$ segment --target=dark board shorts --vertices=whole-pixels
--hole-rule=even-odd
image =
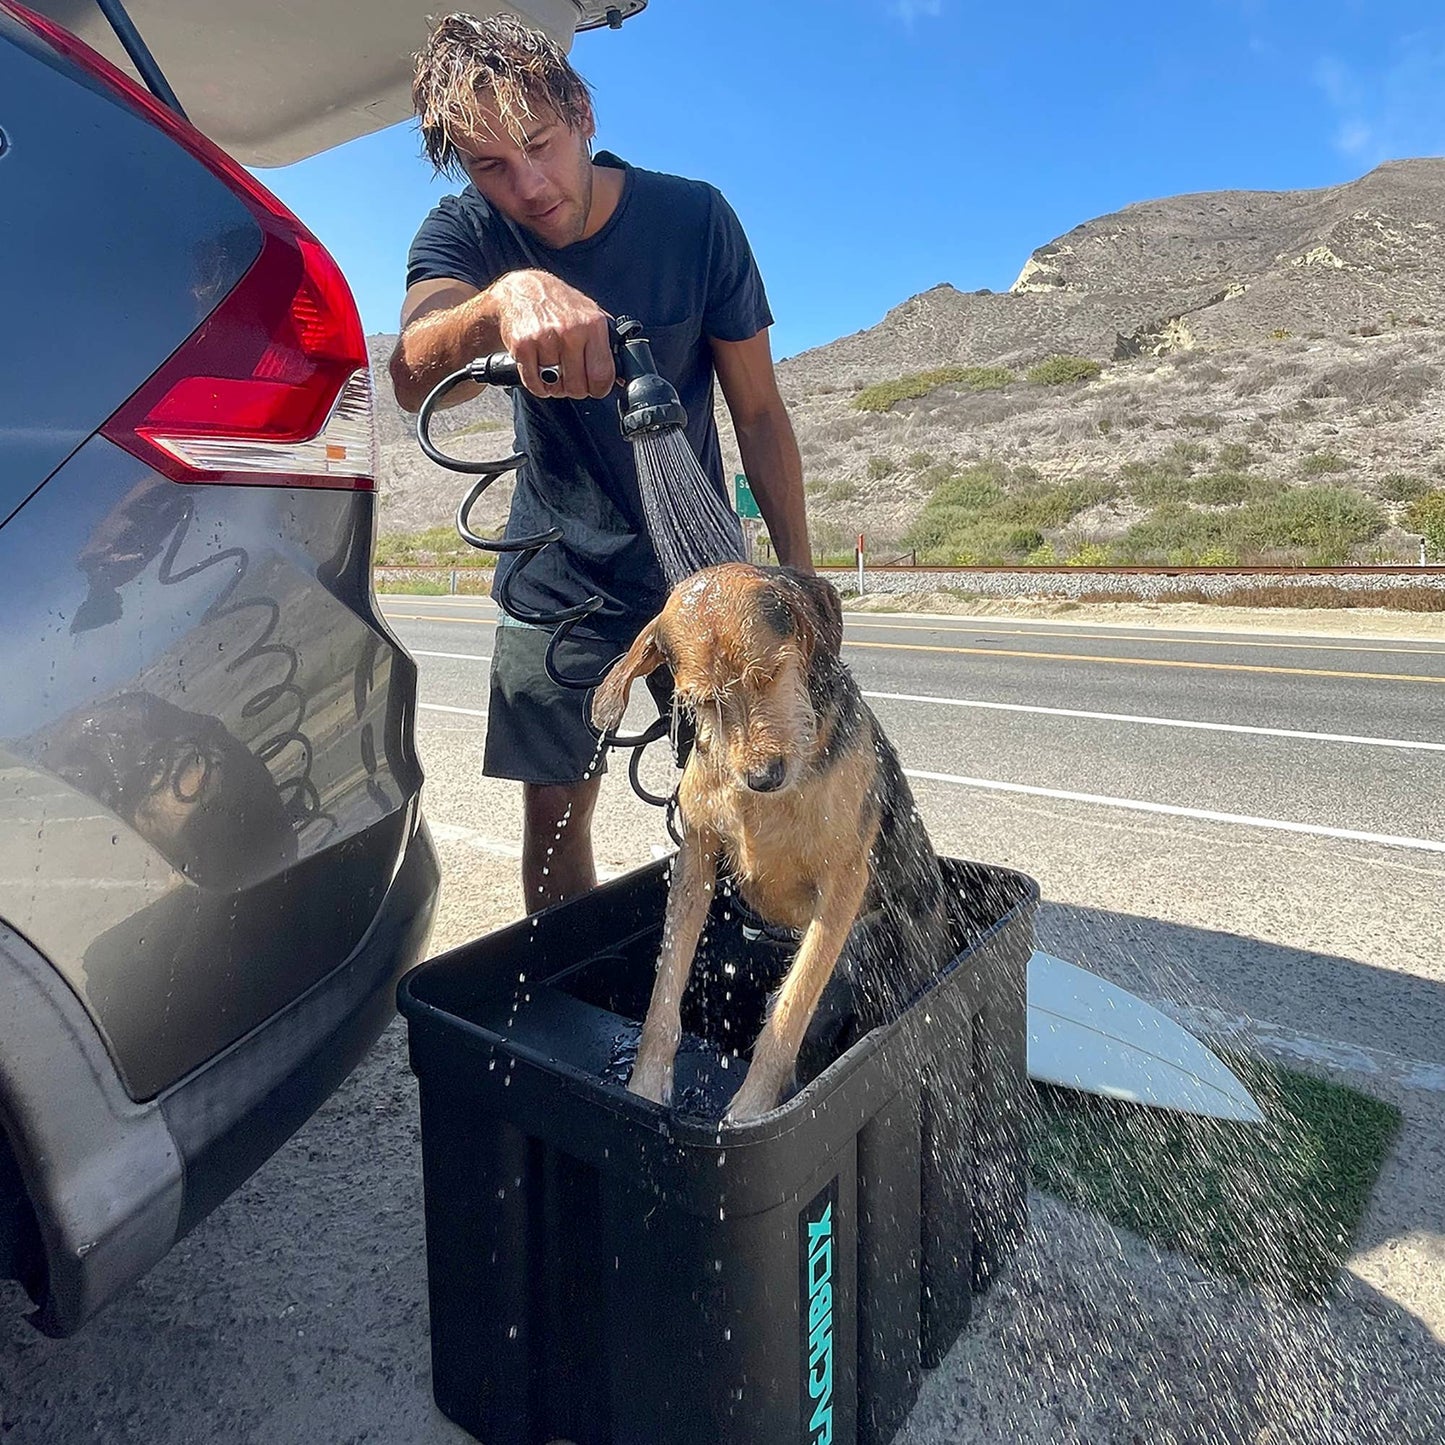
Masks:
[[[497,626],[492,657],[489,706],[482,771],[488,776],[544,785],[575,784],[606,770],[606,750],[599,756],[597,740],[583,715],[590,691],[557,686],[546,673],[544,660],[551,633],[540,628],[506,622]],[[563,675],[588,678],[601,672],[625,650],[616,643],[568,637],[559,648],[556,663]],[[664,667],[645,679],[661,714],[671,707],[671,678]]]

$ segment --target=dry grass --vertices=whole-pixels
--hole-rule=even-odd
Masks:
[[[1372,406],[1387,402],[1398,404],[1418,401],[1440,381],[1440,370],[1437,366],[1417,361],[1402,364],[1404,353],[1395,352],[1365,362],[1333,367],[1322,372],[1304,387],[1302,395],[1312,398],[1338,397],[1355,406]]]
[[[1302,374],[1306,369],[1301,363],[1292,361],[1266,361],[1253,363],[1234,382],[1232,390],[1237,397],[1249,397],[1274,389],[1286,381]]]

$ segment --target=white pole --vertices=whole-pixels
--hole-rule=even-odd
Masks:
[[[857,537],[857,546],[856,550],[858,579],[858,593],[861,598],[865,589],[864,562],[864,534],[860,533]]]

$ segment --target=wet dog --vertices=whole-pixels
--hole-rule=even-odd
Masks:
[[[750,1121],[774,1108],[794,1079],[799,1054],[816,1019],[847,1014],[860,1033],[895,1016],[949,957],[947,898],[943,878],[897,757],[840,657],[843,631],[840,601],[830,584],[799,572],[726,562],[683,581],[598,688],[592,707],[593,723],[607,732],[619,727],[633,682],[666,664],[674,675],[676,704],[692,713],[696,738],[677,793],[683,840],[672,877],[657,973],[629,1089],[658,1103],[670,1103],[683,995],[721,871],[761,920],[800,935],[796,954],[771,1002],[743,1082],[728,1110],[728,1122]]]

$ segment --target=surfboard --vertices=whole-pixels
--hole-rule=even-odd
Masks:
[[[1032,1079],[1078,1091],[1223,1120],[1264,1123],[1264,1115],[1237,1076],[1208,1048],[1158,1009],[1088,970],[1037,950],[1028,966],[1028,1071]]]

